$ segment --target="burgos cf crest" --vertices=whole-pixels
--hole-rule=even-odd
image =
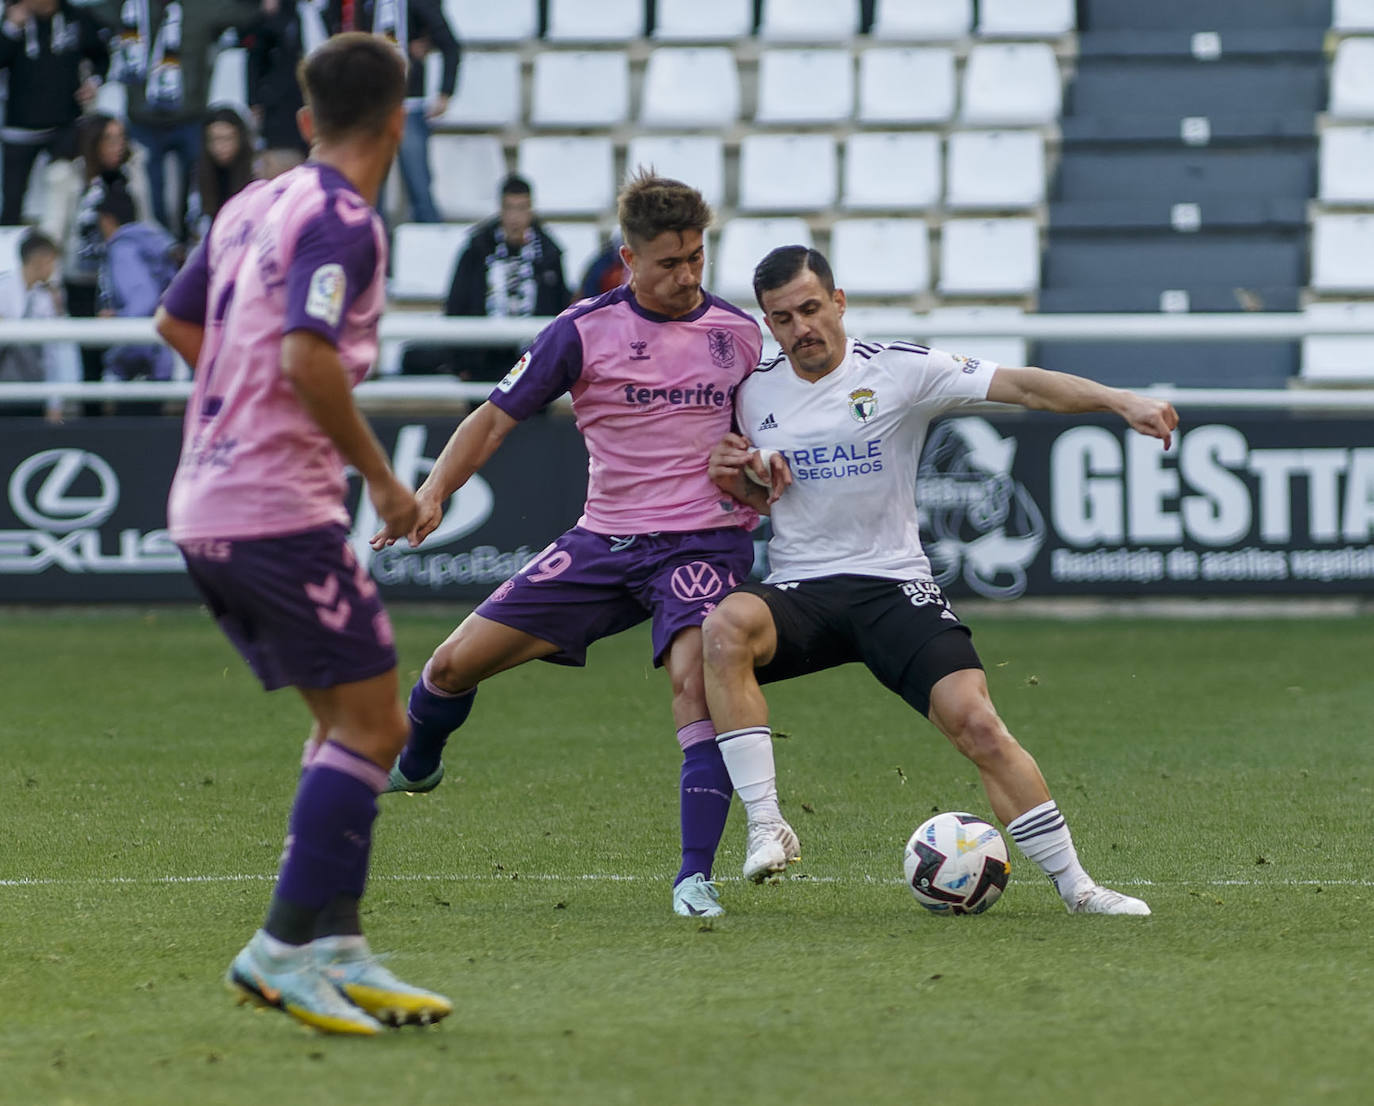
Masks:
[[[713,328],[707,332],[708,347],[712,361],[717,367],[728,369],[734,365],[736,356],[733,336],[729,331],[718,328]]]
[[[876,415],[878,408],[876,394],[872,389],[860,388],[849,393],[848,400],[848,409],[851,416],[859,423],[865,424]]]

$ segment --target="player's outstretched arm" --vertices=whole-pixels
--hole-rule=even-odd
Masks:
[[[1020,405],[1031,409],[1068,414],[1099,412],[1113,412],[1119,415],[1137,432],[1160,439],[1167,449],[1171,443],[1172,433],[1179,424],[1179,417],[1172,404],[1123,389],[1109,387],[1082,377],[1033,367],[1015,368],[1002,366],[996,369],[987,396],[989,401]]]

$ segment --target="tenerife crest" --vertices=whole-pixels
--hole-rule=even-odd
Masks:
[[[719,328],[712,328],[707,333],[708,347],[712,361],[717,367],[728,369],[734,365],[736,357],[733,335],[729,331]]]
[[[877,398],[874,390],[867,388],[858,388],[848,394],[848,409],[851,417],[861,424],[866,424],[876,415],[878,408]]]

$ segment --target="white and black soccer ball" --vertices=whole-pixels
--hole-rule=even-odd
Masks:
[[[1006,886],[1010,870],[1007,847],[998,829],[975,815],[964,812],[943,812],[927,820],[912,835],[905,847],[904,868],[907,884],[918,902],[932,912],[944,914],[978,914],[995,904]]]

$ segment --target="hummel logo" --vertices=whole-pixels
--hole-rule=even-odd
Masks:
[[[629,343],[633,352],[629,359],[632,360],[643,360],[650,359],[650,355],[645,352],[647,347],[647,341],[641,340],[637,340]]]
[[[776,429],[778,425],[773,413],[770,412],[762,421],[758,426],[758,430]]]

